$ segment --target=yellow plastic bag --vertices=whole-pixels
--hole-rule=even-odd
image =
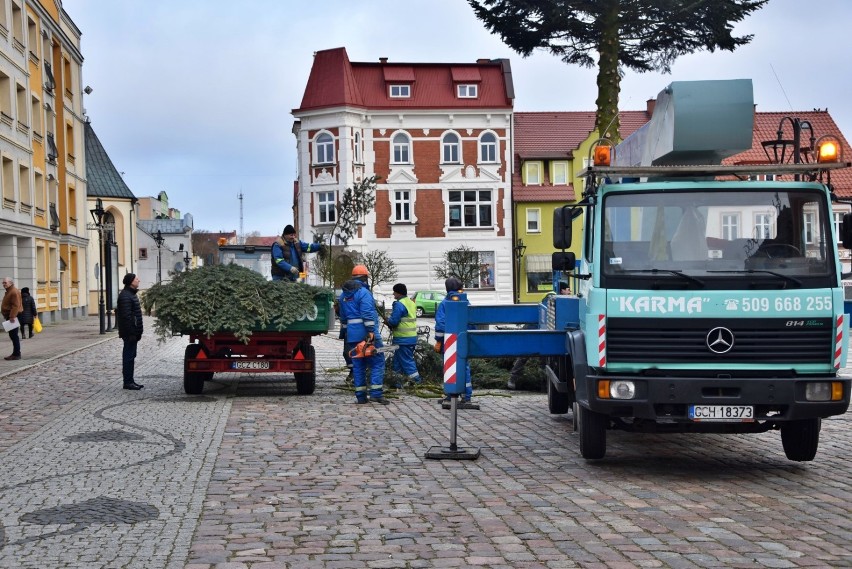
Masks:
[[[33,323],[33,331],[36,333],[40,333],[42,330],[42,325],[38,317],[35,317]]]

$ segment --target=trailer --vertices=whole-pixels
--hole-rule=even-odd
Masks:
[[[591,460],[605,457],[607,430],[665,433],[756,433],[778,430],[786,457],[795,461],[811,461],[817,453],[822,419],[846,413],[850,400],[850,378],[840,372],[846,364],[849,340],[849,314],[844,298],[838,246],[852,248],[852,212],[831,190],[831,171],[852,166],[843,160],[839,140],[819,139],[812,149],[812,163],[721,165],[722,159],[751,147],[753,106],[750,81],[675,82],[659,95],[652,120],[638,136],[615,148],[606,140],[590,152],[591,166],[585,170],[583,200],[555,210],[552,270],[573,271],[575,298],[550,295],[537,307],[471,307],[463,294],[454,295],[447,307],[447,336],[452,338],[453,351],[445,350],[445,392],[457,395],[464,384],[467,357],[540,355],[545,361],[549,411],[554,414],[572,413],[581,456]],[[535,330],[468,330],[473,325],[489,328],[498,323],[535,324]],[[583,236],[579,254],[570,251],[575,224]],[[629,163],[610,165],[612,155]]]
[[[314,336],[327,333],[333,324],[333,293],[329,291],[317,295],[313,306],[283,330],[279,330],[273,325],[257,326],[246,343],[239,339],[229,330],[222,330],[207,334],[197,330],[184,330],[180,333],[189,338],[184,357],[184,389],[187,394],[202,394],[205,381],[211,380],[216,373],[281,374],[293,374],[298,395],[311,395],[316,389],[316,355],[312,340]],[[220,259],[224,262],[236,263],[264,274],[262,269],[267,268],[269,255],[267,248],[228,245],[219,247]]]

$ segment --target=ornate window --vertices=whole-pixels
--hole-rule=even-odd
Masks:
[[[324,224],[327,223],[334,223],[336,220],[336,196],[334,191],[327,192],[317,192],[318,214],[318,223]]]
[[[315,150],[316,164],[329,164],[334,162],[334,142],[332,136],[327,133],[322,133],[315,138]]]
[[[454,133],[447,133],[442,140],[442,162],[456,164],[460,163],[460,138]]]
[[[396,133],[392,139],[392,163],[397,164],[411,164],[411,141],[407,134],[403,133]]]
[[[399,222],[411,222],[411,190],[393,190],[393,205],[394,221]]]
[[[493,227],[492,216],[493,207],[491,190],[450,190],[449,195],[449,209],[450,227],[469,228],[480,228]]]
[[[492,163],[497,162],[497,139],[495,134],[486,131],[480,138],[479,144],[480,146],[479,158],[481,163]]]

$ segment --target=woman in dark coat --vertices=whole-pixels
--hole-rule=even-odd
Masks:
[[[21,334],[21,339],[33,337],[33,324],[34,320],[38,315],[35,299],[31,296],[28,287],[23,287],[21,290],[22,306],[22,312],[17,316],[20,322]],[[28,336],[25,327],[29,326],[29,331]]]
[[[137,352],[137,344],[141,340],[143,332],[143,323],[141,305],[137,296],[140,279],[133,273],[128,273],[123,278],[124,287],[118,296],[116,316],[119,332],[119,337],[123,339],[124,345],[122,353],[122,363],[123,389],[138,390],[143,388],[144,386],[135,382],[134,377],[135,359]]]

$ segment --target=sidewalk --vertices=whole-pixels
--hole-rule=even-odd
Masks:
[[[101,335],[99,320],[96,315],[81,319],[61,321],[53,324],[44,324],[43,331],[33,337],[21,341],[22,358],[18,360],[8,361],[0,359],[0,378],[8,375],[109,340],[118,338],[117,330]],[[4,357],[12,353],[12,344],[7,334],[1,334],[0,339],[0,344],[5,344],[0,350],[0,354]]]

